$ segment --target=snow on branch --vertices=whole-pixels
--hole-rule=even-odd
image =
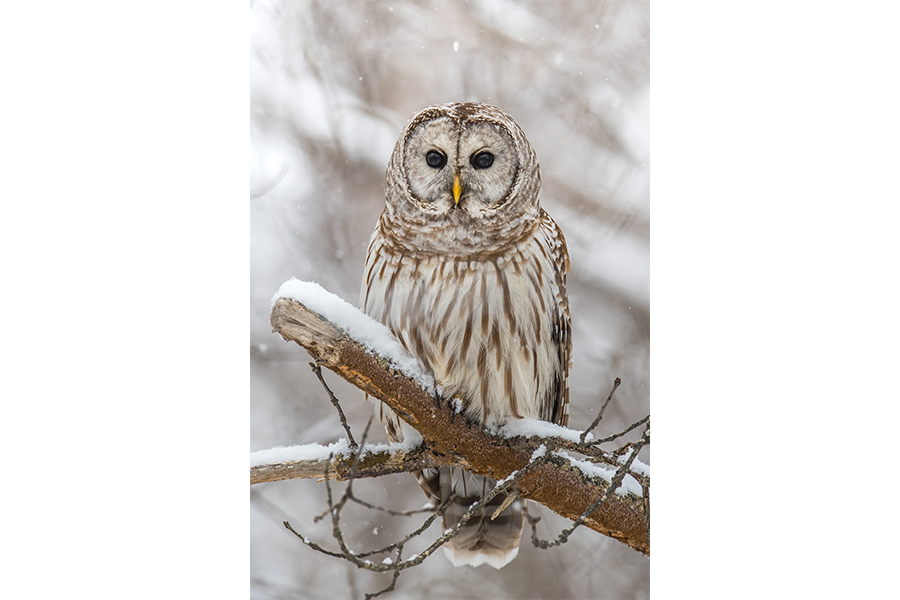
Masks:
[[[329,292],[316,283],[291,279],[283,284],[272,299],[273,316],[278,299],[292,299],[319,315],[342,331],[349,333],[356,342],[385,361],[390,364],[391,368],[404,374],[433,394],[434,381],[425,371],[419,361],[411,356],[386,326],[376,321],[339,297]]]
[[[343,481],[350,479],[354,457],[353,448],[342,437],[338,442],[325,446],[314,444],[273,448],[250,453],[250,483],[254,484],[289,479],[322,479],[326,477]],[[421,444],[413,445],[401,443],[397,444],[366,444],[363,448],[353,478],[368,478],[403,472],[411,472],[440,465],[425,450]]]
[[[283,456],[255,454],[257,461],[252,467],[251,482],[301,477],[360,477],[418,470],[426,466],[453,464],[477,474],[500,480],[513,476],[519,495],[543,504],[560,515],[613,538],[645,554],[649,554],[649,470],[635,460],[640,447],[649,442],[649,416],[631,428],[647,423],[644,437],[636,444],[627,444],[613,452],[601,450],[589,434],[538,421],[509,422],[506,426],[490,431],[457,415],[449,405],[439,403],[434,394],[434,382],[393,336],[388,329],[314,283],[293,280],[284,284],[272,301],[271,323],[273,331],[305,348],[316,361],[391,408],[422,437],[422,444],[405,449],[375,448],[360,456],[355,474],[351,474],[352,454],[346,441],[341,448],[318,446],[295,450],[283,449]],[[586,460],[575,459],[560,451],[573,451],[586,456]],[[620,433],[602,441],[620,438]],[[541,460],[531,460],[537,451]]]

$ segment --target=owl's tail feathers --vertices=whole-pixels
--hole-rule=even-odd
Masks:
[[[507,494],[499,494],[469,519],[457,535],[443,546],[446,557],[457,567],[465,565],[477,566],[486,564],[498,569],[512,561],[518,553],[524,522],[523,499],[516,499],[495,518],[491,518],[507,498]],[[494,487],[495,480],[472,474],[462,469],[444,466],[439,469],[429,469],[417,474],[420,484],[433,503],[443,502],[454,492],[458,495],[444,513],[442,522],[444,532],[455,527],[472,504],[478,501]]]

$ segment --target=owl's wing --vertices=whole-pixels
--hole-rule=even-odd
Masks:
[[[568,424],[569,414],[568,410],[569,394],[567,379],[571,361],[572,348],[571,331],[571,321],[566,290],[566,276],[570,269],[570,265],[567,247],[563,233],[556,223],[546,212],[541,210],[541,229],[546,237],[555,273],[555,305],[552,315],[552,332],[551,339],[558,352],[560,369],[552,383],[548,396],[543,404],[542,418],[564,426]]]

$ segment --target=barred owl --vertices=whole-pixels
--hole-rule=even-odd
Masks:
[[[366,314],[386,325],[434,378],[440,399],[462,409],[467,419],[487,424],[519,418],[539,418],[566,426],[568,419],[568,374],[571,352],[571,330],[565,283],[569,260],[563,233],[539,204],[540,174],[536,156],[524,133],[511,117],[495,107],[478,103],[456,103],[428,107],[413,116],[396,144],[386,174],[386,205],[371,238],[362,282],[361,305]],[[490,518],[506,498],[499,494],[481,515],[476,515],[443,549],[455,566],[488,564],[500,569],[517,555],[523,527],[522,499],[514,500],[495,520]],[[492,488],[493,481],[452,466],[417,472],[418,482],[436,507],[454,492],[458,495],[443,516],[444,530],[454,526],[472,503]],[[404,438],[399,417],[382,404],[378,410],[392,442]]]

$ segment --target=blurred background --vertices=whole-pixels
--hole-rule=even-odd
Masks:
[[[527,134],[542,164],[542,204],[566,234],[572,267],[567,286],[573,321],[574,366],[570,376],[570,428],[584,428],[596,415],[616,376],[624,380],[597,431],[606,436],[643,417],[649,410],[649,1],[596,1],[370,2],[257,0],[250,10],[251,435],[250,449],[336,440],[344,434],[337,415],[310,368],[307,352],[272,333],[268,322],[271,295],[290,277],[314,281],[356,305],[368,241],[383,206],[384,172],[394,143],[410,115],[428,105],[462,100],[493,103],[513,116]],[[563,547],[541,551],[524,540],[518,557],[506,568],[453,568],[440,552],[415,569],[403,573],[391,598],[649,598],[649,558],[588,529],[579,529]],[[255,485],[251,491],[251,598],[358,598],[388,586],[390,575],[375,575],[310,550],[283,528],[282,520],[328,548],[335,548],[328,523],[311,522],[325,507],[325,487],[310,480]],[[418,527],[423,517],[392,517],[354,507],[345,510],[345,537],[357,551],[383,546]],[[355,483],[358,493],[368,501],[397,509],[420,508],[426,500],[411,474]],[[361,392],[325,372],[358,438],[373,409]],[[553,539],[568,522],[538,506],[540,536]],[[408,544],[406,557],[422,549],[440,533],[436,524],[418,544]],[[372,441],[385,441],[384,431],[373,425]],[[640,456],[650,464],[649,447]],[[637,439],[640,429],[624,439]]]

